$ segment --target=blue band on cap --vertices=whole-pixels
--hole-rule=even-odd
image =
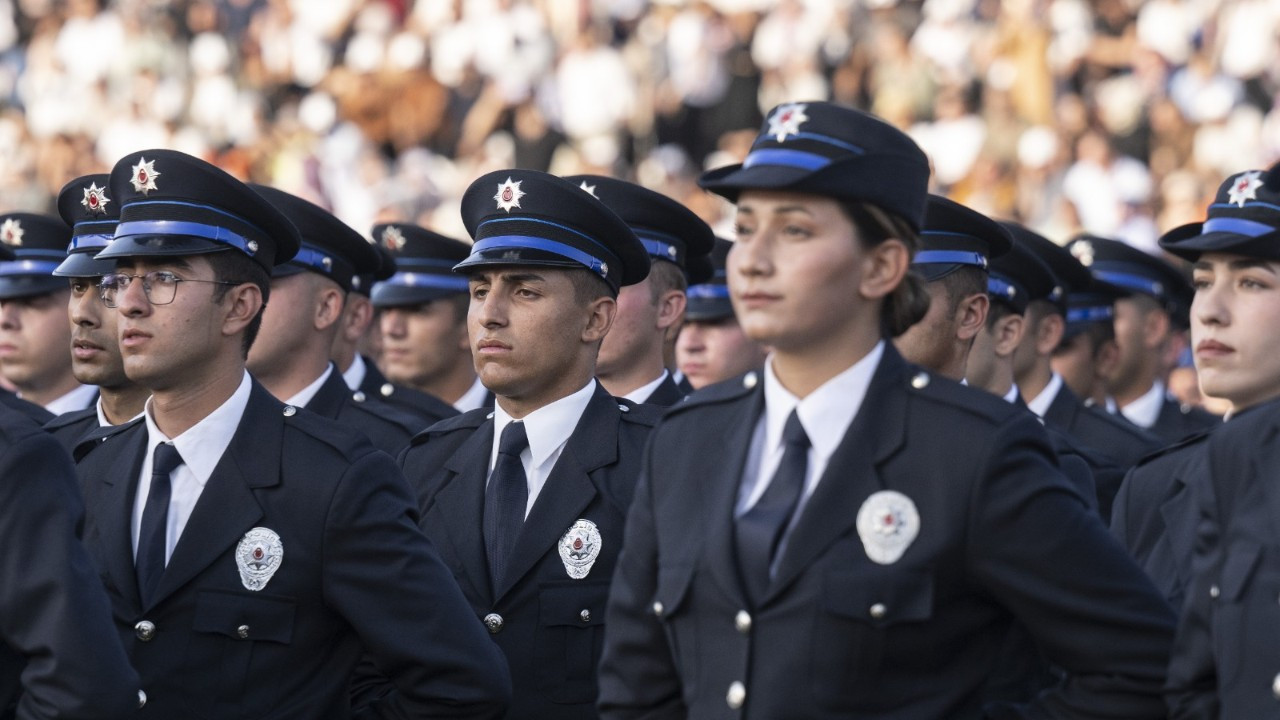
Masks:
[[[1260,201],[1256,200],[1252,200],[1247,203],[1250,208],[1268,208],[1274,210],[1280,210],[1280,205]],[[1232,201],[1227,203],[1214,203],[1209,206],[1209,209],[1220,208],[1236,211],[1240,210],[1242,206],[1238,205]]]
[[[223,209],[205,204],[171,200],[135,200],[128,204],[130,208],[134,208],[154,205],[188,207],[206,210],[232,219],[243,224],[264,236],[270,235],[253,223],[241,216]]]
[[[28,259],[0,262],[0,276],[39,275],[50,275],[61,263],[57,261],[35,260]]]
[[[295,255],[289,262],[294,264],[321,271],[326,274],[332,274],[333,267],[335,260],[332,255],[327,254],[315,247],[304,243]],[[324,263],[327,258],[328,264]]]
[[[106,247],[113,238],[113,234],[88,234],[73,236],[66,252],[71,253],[77,250],[86,248],[93,249]]]
[[[256,253],[256,249],[250,251],[248,239],[224,227],[188,221],[156,220],[139,220],[119,223],[113,238],[117,239],[139,236],[175,235],[201,238],[232,246],[251,256]]]
[[[543,238],[520,235],[491,236],[477,241],[473,245],[472,255],[492,250],[521,249],[532,249],[555,254],[580,263],[603,278],[607,278],[607,263],[573,246]]]
[[[1097,278],[1116,286],[1156,296],[1162,296],[1164,292],[1163,283],[1132,273],[1097,269],[1096,264],[1093,273]]]
[[[1069,323],[1090,323],[1103,321],[1112,319],[1114,316],[1114,310],[1112,305],[1104,306],[1087,306],[1083,307],[1069,308],[1066,315],[1066,321]]]
[[[459,262],[455,260],[403,256],[396,256],[395,261],[397,269],[410,268],[428,270],[443,269],[449,271]]]
[[[650,256],[667,260],[674,262],[678,256],[678,248],[674,245],[665,242],[640,238],[642,244]]]
[[[481,223],[477,228],[477,232],[484,226],[492,223],[519,222],[535,223],[557,228],[582,238],[612,257],[621,259],[603,243],[588,235],[572,227],[551,221],[538,218],[521,216],[523,217],[497,218],[492,218]],[[544,240],[544,238],[534,238],[530,236],[514,235],[498,237],[529,237],[533,239]],[[594,257],[584,251],[574,249],[578,252],[588,257]]]
[[[980,253],[965,251],[939,250],[926,250],[917,252],[912,260],[913,264],[955,264],[975,266],[983,268],[987,268],[987,258]]]
[[[375,290],[378,285],[392,285],[404,287],[425,287],[460,291],[468,291],[468,282],[466,278],[461,276],[430,273],[401,272],[396,273],[390,278],[375,285]]]
[[[818,170],[832,163],[832,159],[813,153],[798,150],[771,148],[750,151],[741,166],[745,169],[760,165],[776,165],[799,168],[807,170]]]
[[[1016,285],[1002,278],[997,277],[993,275],[988,278],[988,293],[1012,301],[1017,294],[1018,290]]]
[[[727,285],[713,284],[708,283],[695,285],[688,287],[686,294],[688,298],[695,299],[719,299],[731,297]]]
[[[1264,223],[1241,218],[1227,217],[1218,217],[1206,220],[1202,225],[1201,233],[1206,234],[1213,232],[1225,232],[1253,237],[1257,237],[1274,232],[1278,229]]]

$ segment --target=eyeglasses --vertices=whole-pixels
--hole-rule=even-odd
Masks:
[[[175,299],[177,286],[184,282],[198,282],[223,285],[237,285],[241,282],[182,278],[169,271],[158,270],[139,275],[120,273],[107,274],[102,277],[98,285],[100,297],[107,308],[117,308],[117,293],[127,291],[135,279],[141,279],[144,293],[149,303],[153,305],[163,305],[172,303]]]

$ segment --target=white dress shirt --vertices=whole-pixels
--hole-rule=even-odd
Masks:
[[[237,389],[222,405],[177,437],[170,439],[156,426],[151,412],[152,400],[148,399],[144,412],[148,438],[133,509],[131,534],[135,557],[137,550],[143,512],[149,492],[155,447],[164,442],[172,442],[184,462],[171,473],[171,496],[167,520],[165,561],[166,565],[205,486],[229,445],[247,406],[252,385],[249,374],[245,372],[241,383]]]
[[[525,424],[529,445],[520,455],[528,483],[528,499],[525,515],[526,519],[540,492],[591,399],[595,390],[596,382],[593,378],[588,384],[578,391],[529,413],[521,422]],[[506,426],[514,420],[496,403],[494,414],[494,435],[489,466],[489,477],[495,467],[502,433]]]
[[[45,404],[44,408],[55,415],[84,410],[91,406],[98,392],[98,387],[94,385],[80,385],[71,391]]]
[[[639,404],[646,403],[660,385],[666,380],[669,374],[668,370],[664,368],[662,374],[656,379],[640,387],[622,397],[634,403]]]
[[[100,427],[112,427],[116,425],[115,423],[111,423],[107,418],[104,411],[101,397],[100,395],[95,405],[98,422]],[[144,408],[144,412],[140,413],[127,421],[125,422],[131,422],[146,413]]]
[[[1119,413],[1125,418],[1141,428],[1150,429],[1157,421],[1166,396],[1165,384],[1158,379],[1147,392],[1124,407],[1119,409]],[[1111,410],[1110,404],[1107,409]]]
[[[803,399],[798,398],[783,387],[772,371],[772,358],[766,363],[764,374],[765,412],[757,422],[741,482],[735,516],[740,517],[756,504],[764,493],[781,463],[785,449],[782,438],[785,425],[793,409],[797,411],[801,423],[810,442],[805,483],[801,499],[793,518],[799,517],[801,510],[815,489],[832,456],[861,407],[875,370],[883,356],[884,343],[883,339],[865,356],[849,368],[827,381]],[[781,557],[786,539],[785,535],[775,555]]]
[[[477,376],[472,385],[453,405],[459,412],[466,412],[470,410],[477,409],[483,406],[488,396],[488,390],[482,383]]]
[[[1034,398],[1027,402],[1028,408],[1034,412],[1039,417],[1043,418],[1058,395],[1064,383],[1063,379],[1058,373],[1054,372],[1051,376],[1050,380],[1043,390]]]
[[[348,387],[352,390],[358,390],[361,386],[367,373],[367,367],[365,362],[363,356],[357,353],[350,367],[343,373],[343,377]]]
[[[1014,382],[1009,391],[1002,397],[1007,402],[1012,404],[1017,402],[1019,394],[1018,386]]]
[[[336,366],[330,363],[320,377],[291,397],[283,402],[287,405],[301,408],[305,408],[318,392],[334,370]]]

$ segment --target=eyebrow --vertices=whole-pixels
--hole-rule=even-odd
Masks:
[[[1232,260],[1226,263],[1228,269],[1234,270],[1257,269],[1264,270],[1273,274],[1278,274],[1275,266],[1275,262],[1267,260],[1251,258],[1244,259]],[[1213,263],[1203,260],[1199,260],[1193,264],[1193,270],[1210,271],[1213,269]]]
[[[150,271],[175,269],[188,271],[192,271],[193,267],[187,259],[183,257],[178,257],[170,259],[166,258],[155,260],[140,258],[127,258],[120,261],[117,267],[117,271],[124,269],[136,269],[139,264],[146,264],[158,266],[159,267],[152,267]]]
[[[533,282],[545,282],[545,277],[541,274],[530,272],[506,271],[493,271],[491,272],[480,272],[472,274],[468,278],[468,282],[473,284],[480,283],[491,283],[499,279],[505,280],[510,283]]]

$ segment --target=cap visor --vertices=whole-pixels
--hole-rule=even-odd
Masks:
[[[1180,228],[1167,234],[1160,242],[1160,246],[1167,251],[1179,257],[1193,261],[1206,252],[1221,252],[1266,259],[1280,259],[1280,232],[1276,232],[1254,237],[1223,231],[1192,235],[1179,240],[1176,236]]]
[[[66,279],[49,275],[20,275],[16,276],[0,276],[0,299],[11,299],[36,296],[45,294],[68,288],[68,283]]]
[[[785,189],[813,174],[813,170],[773,165],[759,165],[749,168],[739,164],[716,169],[704,173],[697,181],[700,187],[735,202],[740,191],[744,189]]]
[[[714,299],[690,299],[687,304],[685,320],[694,322],[714,320],[735,316],[731,301],[727,298],[716,298]]]
[[[96,259],[112,259],[141,256],[180,256],[206,254],[235,249],[229,245],[195,237],[172,235],[141,235],[114,239],[106,248],[96,255]]]
[[[452,297],[466,294],[467,290],[455,290],[443,288],[408,286],[383,282],[375,285],[370,297],[374,307],[383,308],[400,306],[417,305],[448,297]]]
[[[78,252],[70,254],[51,274],[60,277],[94,277],[115,272],[115,261],[110,259],[104,260],[98,260],[92,252]]]

